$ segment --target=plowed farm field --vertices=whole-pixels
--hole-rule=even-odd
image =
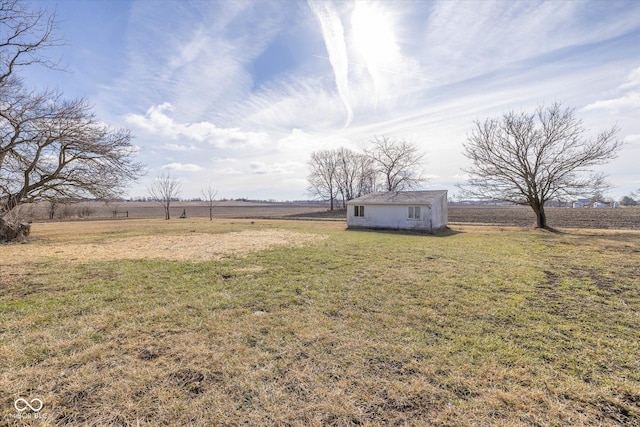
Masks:
[[[590,208],[577,209],[567,208],[546,208],[548,223],[553,228],[587,228],[610,229],[640,229],[640,208],[604,208],[600,209]],[[529,207],[491,207],[469,206],[450,206],[448,210],[448,219],[450,223],[487,224],[520,226],[527,227],[535,224],[535,215]]]
[[[258,219],[262,218],[346,220],[346,210],[340,209],[329,211],[327,205],[311,202],[282,203],[256,202],[225,201],[217,203],[213,210],[213,218],[235,218]],[[546,208],[549,226],[556,228],[640,229],[640,207],[613,208],[585,208],[581,209],[563,208]],[[137,219],[157,219],[165,217],[161,204],[150,202],[130,202],[114,203],[84,202],[60,206],[55,212],[54,220]],[[510,206],[450,205],[447,210],[449,223],[517,226],[528,227],[535,225],[535,215],[529,207]],[[209,209],[201,202],[175,202],[170,209],[172,219],[178,219],[183,212],[189,218],[209,218]],[[29,218],[36,222],[49,220],[46,205],[32,205]]]

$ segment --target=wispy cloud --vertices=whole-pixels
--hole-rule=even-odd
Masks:
[[[162,145],[162,148],[170,151],[185,152],[194,151],[198,151],[202,149],[192,144],[190,145],[169,143],[167,144]]]
[[[135,114],[126,115],[126,121],[130,124],[153,134],[170,139],[187,138],[199,142],[206,142],[218,148],[241,148],[249,146],[259,147],[268,141],[268,134],[258,132],[246,132],[236,128],[220,128],[213,124],[208,122],[186,123],[179,123],[167,114],[175,109],[170,103],[162,103],[162,104],[150,107],[145,115]]]
[[[233,167],[228,167],[219,170],[218,173],[219,174],[223,176],[228,175],[242,175],[245,173]]]
[[[356,120],[371,117],[371,113],[386,112],[393,111],[399,102],[406,102],[409,96],[431,85],[435,81],[420,69],[418,60],[410,57],[411,52],[404,52],[401,45],[402,21],[407,18],[410,11],[396,7],[399,3],[378,2],[372,1],[341,2],[337,6],[328,0],[323,2],[309,0],[309,5],[318,20],[328,56],[314,55],[314,57],[330,62],[339,96],[347,111],[346,128]]]
[[[353,118],[353,111],[351,105],[348,76],[349,68],[349,63],[345,41],[343,26],[338,12],[330,1],[309,0],[309,5],[320,23],[325,43],[334,74],[338,92],[347,112],[345,127],[349,125]]]
[[[634,89],[640,89],[640,67],[636,67],[638,68],[633,69],[629,74],[626,82],[619,86],[619,89],[623,90]]]
[[[373,88],[373,106],[377,108],[380,101],[389,102],[392,98],[403,96],[397,92],[403,92],[408,85],[415,91],[425,86],[424,82],[433,82],[433,80],[421,72],[416,61],[403,55],[399,37],[403,20],[407,18],[397,9],[390,8],[388,2],[356,1],[351,16],[350,64],[356,64],[361,60],[371,79]]]
[[[254,161],[249,163],[249,173],[256,174],[291,174],[298,170],[302,169],[306,166],[299,162],[283,162],[267,163],[259,161]]]
[[[640,144],[640,134],[629,134],[631,135],[627,135],[624,139],[625,142],[630,143]]]
[[[160,8],[156,2],[131,2],[126,50],[118,53],[125,62],[125,71],[104,86],[100,97],[121,109],[145,110],[149,105],[157,105],[168,99],[175,106],[180,120],[198,121],[220,116],[231,105],[244,99],[251,93],[253,82],[250,64],[280,31],[283,17],[274,11],[278,5],[268,2],[189,2],[165,1]]]
[[[414,140],[431,156],[426,169],[435,186],[455,182],[464,161],[460,147],[473,120],[497,116],[508,109],[532,111],[537,104],[558,101],[582,108],[579,113],[589,130],[618,123],[627,135],[639,135],[640,73],[636,50],[640,39],[640,3],[631,1],[512,2],[451,0],[422,2],[328,0],[240,2],[236,1],[190,2],[168,0],[162,3],[139,1],[118,7],[118,46],[104,42],[105,16],[86,14],[94,23],[66,21],[80,37],[70,41],[75,51],[93,52],[99,45],[103,63],[115,65],[106,72],[95,73],[95,63],[72,65],[82,76],[82,86],[61,87],[66,93],[84,95],[78,88],[93,87],[89,95],[99,117],[114,126],[130,127],[151,172],[166,168],[189,176],[195,183],[184,182],[185,188],[200,185],[196,179],[218,179],[229,196],[305,197],[306,161],[314,150],[344,146],[355,149],[373,136],[382,134]],[[637,168],[625,154],[616,163],[616,174],[637,174]],[[112,11],[110,2],[97,0],[82,7],[100,3],[103,14]],[[60,2],[60,14],[69,11],[77,18],[76,7]],[[638,141],[621,133],[630,151]]]
[[[212,168],[217,174],[226,175],[243,175],[247,176],[254,175],[289,175],[297,173],[305,169],[307,164],[295,161],[286,161],[282,162],[274,161],[273,162],[256,160],[247,162],[242,162],[235,159],[224,159],[216,162],[218,168]]]
[[[166,170],[171,170],[181,172],[195,172],[203,170],[204,168],[200,166],[194,164],[184,163],[171,163],[162,166],[161,169]]]
[[[584,111],[599,110],[612,110],[616,111],[628,109],[640,109],[640,93],[630,93],[617,98],[596,101],[587,105],[583,109]]]
[[[618,90],[626,92],[621,96],[604,100],[598,100],[587,105],[583,109],[584,111],[601,110],[619,111],[626,110],[637,110],[640,114],[640,67],[639,67],[632,70],[629,74],[626,82],[618,86]]]
[[[424,69],[437,78],[447,82],[489,72],[515,62],[565,48],[579,46],[611,39],[637,28],[640,12],[639,8],[629,8],[628,2],[598,2],[576,1],[520,2],[451,0],[435,2],[424,28],[423,51],[421,56]]]
[[[335,91],[328,87],[325,80],[315,76],[311,77],[298,77],[291,80],[274,82],[255,92],[244,101],[229,108],[227,115],[240,125],[250,128],[270,129],[284,132],[288,132],[294,128],[301,128],[311,130],[323,130],[329,128],[339,128],[344,122],[344,111],[339,108],[341,100],[335,96]]]

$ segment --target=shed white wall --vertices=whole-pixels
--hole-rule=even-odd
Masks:
[[[365,213],[364,217],[355,217],[353,205],[350,205],[347,214],[347,223],[349,227],[379,228],[424,230],[431,231],[431,210],[429,205],[410,205],[413,206],[420,206],[420,219],[408,219],[408,206],[402,205],[365,205]]]
[[[444,194],[432,202],[432,211],[431,216],[432,226],[434,230],[446,227],[448,222],[448,204],[447,193]]]
[[[436,213],[429,205],[411,205],[414,206],[420,206],[420,220],[408,219],[408,206],[396,205],[365,205],[365,217],[354,217],[354,206],[349,206],[347,217],[347,223],[348,227],[378,228],[403,229],[427,231],[431,232],[438,229],[445,227],[447,223],[441,216],[446,215],[440,207]]]
[[[430,204],[426,203],[396,204],[373,204],[359,203],[355,200],[347,203],[347,226],[357,228],[377,228],[400,229],[416,230],[434,232],[432,231],[446,227],[448,222],[448,207],[447,192],[437,198]],[[420,219],[408,219],[408,210],[409,206],[420,206]],[[354,206],[364,206],[365,213],[364,217],[355,217]]]

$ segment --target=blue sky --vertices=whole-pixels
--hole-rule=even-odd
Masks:
[[[140,160],[147,165],[147,175],[131,187],[129,196],[143,196],[149,182],[165,171],[182,180],[182,197],[199,197],[202,186],[209,182],[219,190],[219,197],[289,200],[307,198],[307,162],[311,151],[345,146],[355,149],[378,134],[413,141],[427,153],[424,170],[429,179],[427,189],[448,189],[451,196],[458,192],[454,184],[465,180],[460,168],[470,165],[462,153],[462,145],[475,120],[498,116],[507,111],[533,111],[539,104],[560,101],[573,108],[591,134],[617,123],[622,129],[619,135],[626,143],[618,158],[602,168],[615,188],[608,193],[617,199],[640,187],[640,1],[634,1],[338,1],[113,1],[39,1],[33,5],[56,11],[65,45],[48,51],[49,57],[62,59],[66,72],[33,67],[23,70],[27,85],[56,87],[69,98],[84,97],[92,103],[99,118],[115,128],[126,127],[132,131]]]

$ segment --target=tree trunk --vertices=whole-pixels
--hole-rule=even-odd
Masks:
[[[3,218],[0,218],[0,242],[20,241],[24,241],[28,236],[30,232],[30,224],[20,222],[14,223],[7,221]]]
[[[548,228],[547,224],[546,215],[544,211],[544,206],[542,205],[535,205],[537,206],[533,206],[534,211],[536,215],[536,226],[537,228],[546,229]]]

